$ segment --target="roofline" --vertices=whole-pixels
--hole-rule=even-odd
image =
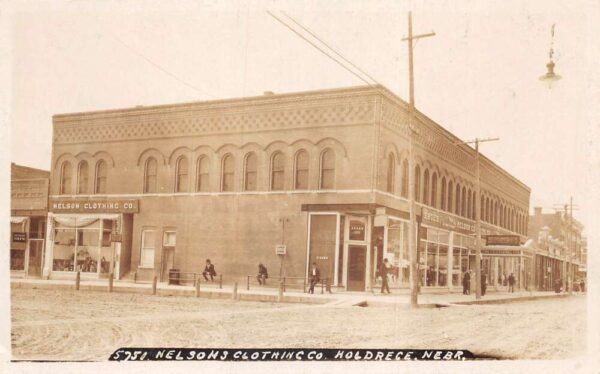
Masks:
[[[297,98],[313,99],[317,96],[333,97],[346,96],[357,96],[367,94],[379,94],[385,96],[408,112],[409,104],[382,84],[371,85],[349,86],[345,87],[302,91],[296,92],[254,96],[212,100],[196,101],[172,104],[163,104],[147,106],[139,106],[116,109],[112,109],[82,112],[64,113],[53,115],[53,122],[59,122],[85,118],[109,117],[113,115],[131,114],[136,115],[148,114],[163,109],[183,110],[190,107],[220,108],[232,105],[255,102],[268,103],[275,101],[285,101],[286,99]],[[448,138],[455,143],[464,141],[455,135],[417,109],[415,109],[416,117],[440,130],[440,134]],[[480,152],[481,157],[506,176],[530,193],[531,189],[526,185]],[[463,150],[474,156],[475,152],[472,147],[463,144],[458,146]]]

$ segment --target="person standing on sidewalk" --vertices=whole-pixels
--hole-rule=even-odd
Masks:
[[[469,295],[470,293],[470,273],[468,270],[464,273],[462,282],[463,284],[463,294],[465,295]]]
[[[319,282],[320,278],[320,272],[317,266],[316,262],[312,262],[312,267],[310,271],[310,287],[308,293],[314,294],[314,289],[315,285]]]
[[[388,258],[384,259],[382,264],[381,267],[380,274],[382,278],[381,293],[383,294],[385,289],[389,295],[390,292],[388,282],[388,274],[391,270],[391,267],[387,259]]]
[[[485,296],[487,285],[487,278],[484,272],[481,272],[481,296]]]
[[[513,273],[511,273],[508,278],[509,290],[507,291],[514,293],[514,290],[515,278]]]

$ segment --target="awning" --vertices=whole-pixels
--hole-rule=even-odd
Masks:
[[[11,224],[20,224],[24,222],[28,219],[28,217],[18,216],[11,216],[10,219]]]

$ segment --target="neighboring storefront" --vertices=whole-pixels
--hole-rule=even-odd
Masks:
[[[42,170],[11,164],[11,198],[10,265],[11,277],[41,277],[45,245],[45,233],[47,216],[49,183],[49,172]]]

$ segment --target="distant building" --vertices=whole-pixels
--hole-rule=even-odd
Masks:
[[[18,165],[11,163],[11,230],[10,253],[10,264],[11,276],[41,277],[44,251],[45,232],[47,220],[49,183],[50,172],[43,170]]]
[[[529,221],[529,235],[535,242],[536,249],[535,264],[535,285],[537,289],[551,290],[555,280],[560,279],[564,280],[585,278],[587,243],[583,235],[583,225],[563,212],[557,211],[553,213],[543,213],[541,207],[535,207],[534,212]]]
[[[311,262],[316,262],[332,285],[349,290],[367,290],[377,285],[379,266],[385,257],[396,267],[391,286],[408,287],[408,149],[407,104],[381,85],[285,94],[270,93],[258,97],[54,115],[48,248],[43,274],[54,278],[71,277],[76,269],[86,277],[101,277],[112,271],[117,278],[149,279],[155,274],[165,281],[171,268],[187,272],[201,272],[208,257],[228,280],[243,279],[256,272],[257,263],[263,262],[274,276],[280,273],[289,277],[306,277]],[[420,278],[425,287],[460,288],[462,273],[474,265],[476,164],[475,151],[422,113],[417,112],[415,144],[416,195],[420,225],[419,238]],[[481,159],[481,210],[483,234],[513,236],[517,246],[491,245],[483,249],[483,269],[491,284],[497,284],[500,274],[514,272],[524,287],[532,272],[532,253],[525,247],[530,189],[483,155]]]

